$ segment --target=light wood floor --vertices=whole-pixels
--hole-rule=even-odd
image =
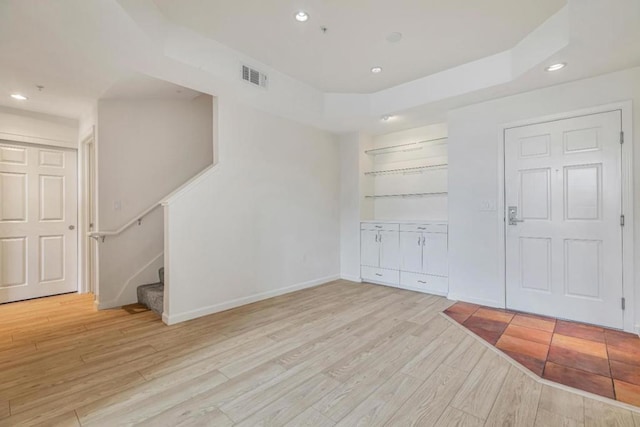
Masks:
[[[0,306],[0,425],[87,425],[110,426],[139,424],[153,426],[201,425],[352,426],[356,425],[573,426],[619,425],[640,427],[640,416],[613,406],[537,383],[438,313],[451,303],[442,298],[384,287],[338,281],[170,327],[166,327],[152,312],[130,314],[123,310],[94,311],[91,296],[68,295]]]

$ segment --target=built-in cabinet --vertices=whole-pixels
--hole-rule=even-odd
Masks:
[[[447,223],[415,223],[361,222],[361,277],[365,281],[441,295],[446,295],[448,291],[447,234]]]
[[[359,139],[360,156],[359,161],[360,226],[361,250],[360,270],[363,281],[441,295],[448,295],[447,233],[448,191],[448,152],[446,123],[375,136],[371,140]]]

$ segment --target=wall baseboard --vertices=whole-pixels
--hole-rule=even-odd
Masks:
[[[343,280],[360,283],[362,282],[361,278],[357,276],[347,275],[340,275],[340,279]]]
[[[447,296],[447,299],[452,300],[471,303],[495,308],[505,308],[504,302],[469,297],[453,293],[449,293]]]
[[[338,274],[329,276],[297,284],[245,297],[239,298],[229,301],[204,307],[198,309],[176,314],[171,314],[163,313],[162,319],[165,324],[170,325],[201,317],[256,302],[285,294],[300,290],[317,286],[340,279]]]
[[[94,307],[98,310],[102,310],[116,308],[123,306],[117,300],[113,300],[105,302],[102,302],[98,300],[94,300]]]

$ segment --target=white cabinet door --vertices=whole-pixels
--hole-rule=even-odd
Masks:
[[[420,273],[422,272],[423,257],[422,252],[422,233],[410,232],[401,232],[400,235],[401,261],[401,270],[409,272]]]
[[[506,227],[506,252],[507,308],[618,328],[623,327],[622,294],[622,230],[620,225],[621,203],[621,147],[620,143],[621,119],[620,110],[510,129],[505,132],[505,185],[507,218],[510,210],[517,221],[511,221]]]
[[[398,270],[400,269],[400,252],[399,231],[379,231],[380,259],[380,268]]]
[[[448,258],[447,253],[448,249],[447,242],[447,234],[439,233],[424,233],[423,246],[423,272],[430,275],[446,277],[448,276]]]
[[[361,230],[361,265],[369,266],[374,267],[378,267],[380,260],[380,249],[378,241],[378,231],[368,230]]]

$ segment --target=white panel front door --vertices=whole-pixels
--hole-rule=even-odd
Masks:
[[[621,206],[621,112],[615,111],[508,129],[505,134],[505,189],[507,216],[506,249],[507,308],[617,328],[623,328],[622,295],[622,232],[620,224]],[[509,224],[509,209],[517,210],[515,216],[518,222]]]
[[[76,151],[0,142],[0,303],[77,291],[77,200]]]

